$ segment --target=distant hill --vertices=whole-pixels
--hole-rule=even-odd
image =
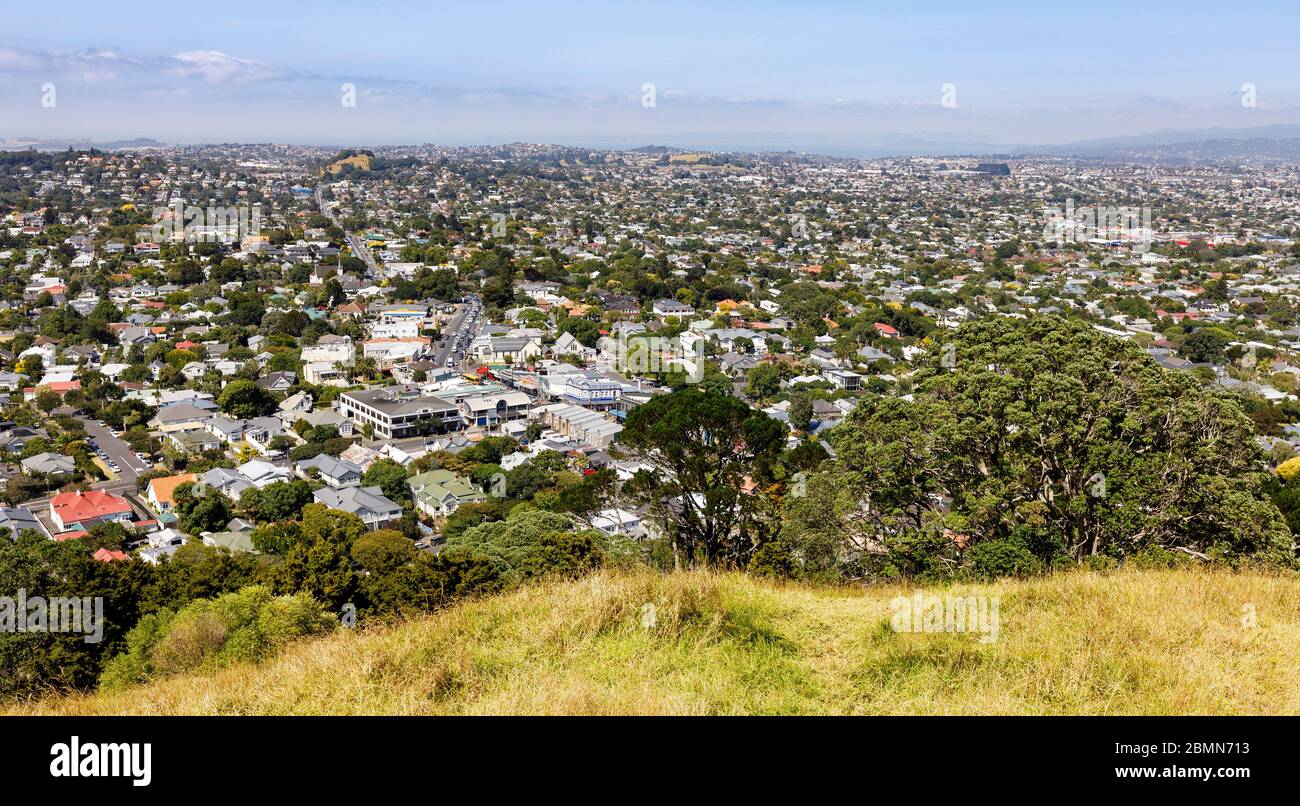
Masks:
[[[368,151],[354,151],[349,149],[342,152],[331,162],[325,166],[323,170],[331,174],[338,174],[344,171],[347,166],[363,172],[368,172],[372,170],[374,158],[373,153]]]
[[[169,144],[150,138],[136,138],[127,140],[93,141],[88,139],[76,140],[26,138],[0,139],[0,150],[19,150],[58,151],[70,149],[77,150],[87,150],[94,149],[102,151],[139,150],[166,148]]]
[[[1133,135],[1089,139],[1060,144],[997,143],[975,137],[942,132],[914,132],[867,134],[859,136],[754,135],[745,142],[691,138],[680,146],[644,145],[628,151],[673,158],[673,162],[698,161],[689,155],[728,153],[735,155],[787,153],[807,156],[818,155],[849,159],[899,157],[958,157],[1003,160],[1029,156],[1075,157],[1089,159],[1183,163],[1210,162],[1300,162],[1300,124],[1273,124],[1255,127],[1176,130],[1168,129]],[[104,141],[31,138],[0,139],[0,150],[58,150],[95,148],[101,150],[145,150],[170,146],[149,137]],[[376,158],[370,150],[346,149],[320,169],[336,176],[347,167],[369,173],[383,172],[385,166],[401,162]]]
[[[781,151],[790,146],[805,154],[819,154],[843,158],[926,157],[951,157],[1009,159],[1028,156],[1075,157],[1089,159],[1183,163],[1210,162],[1292,162],[1300,160],[1300,124],[1278,124],[1257,127],[1163,130],[1141,134],[1083,140],[1061,144],[999,143],[945,133],[921,132],[821,138],[785,136],[785,143],[777,142],[777,135],[767,143],[757,136],[749,144],[719,143],[715,144],[693,143],[680,147],[644,146],[634,151],[655,154],[682,154],[704,151],[729,151],[741,153],[759,153]]]
[[[573,582],[545,584],[465,603],[432,615],[387,627],[348,631],[296,644],[266,663],[174,678],[119,692],[49,699],[14,709],[23,713],[86,714],[1152,714],[1300,714],[1300,583],[1295,578],[1191,569],[1175,571],[1068,572],[1030,580],[934,589],[929,594],[999,597],[997,640],[982,642],[976,634],[895,632],[891,624],[897,597],[913,598],[912,587],[831,588],[771,583],[735,573],[602,573]],[[1243,624],[1243,602],[1259,614],[1257,626]]]
[[[1208,142],[1247,142],[1286,141],[1300,139],[1300,124],[1276,124],[1257,127],[1233,128],[1218,127],[1188,130],[1173,130],[1167,129],[1143,134],[1076,141],[1056,148],[1067,148],[1079,152],[1121,149],[1137,149]]]

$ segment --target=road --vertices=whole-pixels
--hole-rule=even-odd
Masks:
[[[447,325],[442,331],[447,346],[435,349],[432,359],[436,366],[444,368],[447,357],[453,353],[456,334],[461,326],[466,320],[470,306],[466,304],[461,304],[456,313]]]
[[[318,208],[335,226],[344,231],[347,242],[353,253],[366,264],[368,279],[378,280],[382,275],[370,249],[361,237],[348,233],[336,213],[324,203],[322,186],[318,183],[315,190],[315,197]],[[466,320],[471,306],[463,303],[447,327],[443,330],[448,342],[445,346],[437,348],[433,355],[433,361],[437,367],[445,367],[447,358],[455,351],[455,336],[460,327]],[[481,312],[476,312],[470,320],[471,336],[477,325]],[[463,358],[465,350],[461,349],[456,356],[457,367]],[[472,295],[466,299],[478,304],[478,296]]]
[[[82,417],[78,417],[85,427],[87,433],[95,443],[119,467],[118,474],[121,481],[133,489],[138,475],[152,469],[135,455],[129,445],[93,420]]]
[[[366,264],[368,279],[377,279],[381,276],[379,267],[373,256],[372,252],[363,239],[358,236],[348,233],[339,218],[332,209],[326,206],[323,199],[323,189],[318,183],[315,190],[315,197],[318,208],[335,226],[344,231],[347,242],[354,255],[358,257]]]

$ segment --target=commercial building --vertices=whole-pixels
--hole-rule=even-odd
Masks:
[[[457,405],[435,397],[425,396],[415,386],[392,386],[345,392],[338,399],[340,412],[359,427],[372,426],[374,438],[393,439],[440,432],[458,428],[462,415]]]

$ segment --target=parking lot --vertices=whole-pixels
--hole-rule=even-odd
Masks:
[[[133,485],[137,477],[151,469],[151,465],[135,454],[127,443],[112,434],[110,430],[96,421],[80,417],[96,455],[107,463],[111,471],[120,479]]]

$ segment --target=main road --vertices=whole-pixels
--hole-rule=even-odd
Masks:
[[[318,208],[334,225],[344,232],[347,243],[354,255],[360,258],[367,265],[367,275],[369,279],[377,279],[381,276],[379,267],[373,256],[372,252],[363,239],[358,236],[348,233],[339,218],[332,209],[326,206],[323,199],[323,189],[318,182],[315,191],[315,197]]]
[[[460,328],[467,318],[470,305],[467,298],[466,302],[461,303],[456,313],[442,332],[445,345],[436,349],[432,359],[436,366],[445,368],[447,357],[453,354],[456,349],[455,344],[458,332]],[[459,358],[463,356],[463,352],[459,352],[457,356],[459,364]]]
[[[319,210],[336,226],[344,232],[346,240],[354,255],[358,256],[366,265],[369,279],[377,279],[382,275],[370,249],[361,237],[347,232],[340,219],[331,207],[327,207],[323,198],[323,187],[318,183],[315,189],[315,199]],[[447,358],[454,354],[458,365],[463,358],[464,349],[458,351],[455,345],[455,337],[460,327],[465,320],[469,309],[468,301],[472,299],[477,301],[477,296],[466,297],[466,303],[462,303],[449,325],[443,332],[446,345],[436,349],[433,355],[433,361],[437,367],[445,367]],[[478,313],[471,322],[471,326],[477,325]]]

